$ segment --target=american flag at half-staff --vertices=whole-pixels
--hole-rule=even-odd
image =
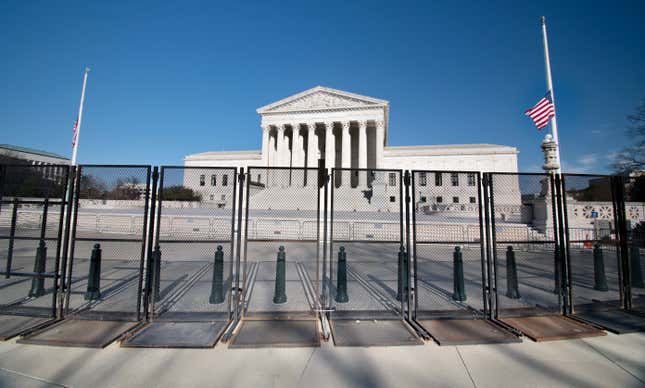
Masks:
[[[525,111],[525,115],[529,116],[531,118],[538,129],[541,129],[547,126],[549,122],[555,115],[555,107],[552,101],[550,90],[535,106]]]

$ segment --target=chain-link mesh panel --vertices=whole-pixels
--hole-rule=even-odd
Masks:
[[[330,231],[330,268],[329,279],[326,283],[330,297],[330,303],[333,308],[332,318],[366,319],[393,318],[400,315],[401,304],[398,285],[399,275],[399,254],[404,252],[402,233],[402,176],[400,170],[362,170],[334,169],[332,175]]]
[[[483,273],[485,266],[482,249],[480,193],[480,177],[478,172],[413,171],[411,211],[415,213],[412,221],[416,277],[416,296],[415,305],[418,318],[438,316],[482,315],[484,311]]]
[[[295,313],[309,314],[319,306],[321,268],[318,241],[321,236],[319,211],[321,198],[318,183],[318,170],[310,168],[262,168],[250,167],[247,176],[247,214],[245,228],[245,247],[242,273],[243,305],[246,316],[291,316]]]
[[[0,313],[20,315],[49,317],[55,315],[56,297],[59,285],[58,272],[61,258],[63,225],[66,207],[65,200],[70,166],[56,165],[25,165],[0,165]]]
[[[235,168],[188,167],[162,167],[159,186],[159,197],[156,232],[158,236],[151,261],[151,301],[153,305],[153,319],[170,320],[198,320],[229,319],[231,308],[231,292],[233,281],[233,223],[236,200],[237,174]],[[162,261],[156,262],[156,255],[160,255]]]
[[[71,254],[66,301],[67,313],[81,318],[137,320],[141,318],[141,313],[143,270],[150,188],[150,166],[93,166],[80,166],[77,174],[75,204],[73,217]]]
[[[631,308],[641,311],[645,311],[645,176],[633,174],[623,178],[624,186],[624,208],[625,212],[624,216],[627,224],[627,264],[629,272],[628,281],[630,286],[631,302]]]
[[[562,261],[560,254],[556,254],[555,232],[554,192],[552,178],[545,174],[534,174],[492,173],[487,175],[489,179],[490,211],[493,238],[492,245],[493,254],[495,299],[497,316],[518,316],[560,312],[562,298],[560,284]]]
[[[566,212],[566,233],[568,245],[568,265],[573,308],[577,311],[599,308],[605,306],[617,307],[621,305],[621,281],[620,260],[616,230],[612,181],[610,176],[562,174]]]

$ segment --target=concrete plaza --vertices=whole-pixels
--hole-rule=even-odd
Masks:
[[[67,348],[17,344],[15,340],[0,343],[0,387],[113,387],[117,386],[144,387],[377,387],[645,387],[645,334],[613,335],[584,339],[538,343],[526,340],[521,343],[499,345],[439,346],[429,342],[422,346],[356,348],[350,347],[333,347],[329,342],[318,348],[229,349],[221,343],[212,349],[123,349],[116,343],[104,349]]]

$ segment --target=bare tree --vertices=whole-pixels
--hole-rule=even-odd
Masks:
[[[629,123],[627,132],[632,141],[632,145],[628,146],[616,154],[612,167],[618,172],[627,173],[636,170],[642,170],[645,166],[645,98],[636,109],[635,113],[631,114],[627,116]]]

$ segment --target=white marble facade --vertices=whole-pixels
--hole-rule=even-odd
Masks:
[[[206,152],[185,156],[185,166],[256,167],[273,166],[290,167],[317,167],[319,158],[324,158],[327,167],[382,169],[455,170],[466,171],[517,172],[517,151],[515,147],[485,144],[471,144],[387,147],[389,125],[389,102],[384,100],[324,87],[318,86],[257,109],[261,117],[262,150],[256,151],[240,151]],[[365,175],[361,175],[358,182],[352,182],[352,186],[365,185]]]

